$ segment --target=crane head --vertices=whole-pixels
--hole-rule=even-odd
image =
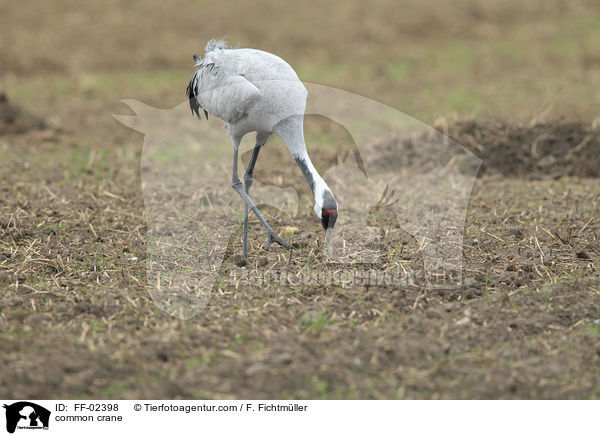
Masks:
[[[326,241],[328,249],[331,250],[332,243],[333,237],[333,229],[335,225],[337,219],[338,213],[337,207],[333,209],[327,209],[323,208],[321,215],[321,223],[326,235]]]
[[[327,209],[323,208],[321,214],[321,223],[323,228],[326,233],[328,229],[333,229],[334,226],[337,219],[338,212],[337,207],[332,209]]]
[[[321,224],[325,232],[327,245],[328,249],[331,249],[333,236],[333,229],[336,223],[338,216],[338,205],[330,191],[327,189],[323,195],[323,201],[321,207],[321,215],[320,213]]]

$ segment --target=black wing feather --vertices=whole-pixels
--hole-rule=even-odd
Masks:
[[[197,98],[197,86],[196,88],[198,71],[197,69],[188,84],[186,91],[188,98],[191,111],[200,119],[199,111],[201,108]],[[195,54],[194,56],[194,60],[197,61],[199,60]],[[208,120],[208,116],[206,115],[206,111],[204,111],[207,118]]]
[[[200,118],[199,111],[201,107],[196,97],[196,91],[194,85],[194,80],[192,77],[192,79],[188,85],[186,93],[188,97],[191,111],[198,117]]]

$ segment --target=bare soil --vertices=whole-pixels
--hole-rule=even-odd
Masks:
[[[12,134],[25,133],[31,130],[43,129],[45,127],[43,122],[38,118],[29,114],[8,100],[7,94],[0,93],[0,130],[5,134]]]
[[[265,208],[269,221],[297,245],[292,255],[276,245],[267,253],[259,249],[265,238],[257,221],[251,221],[251,256],[245,269],[236,265],[232,257],[240,251],[239,234],[230,241],[230,249],[206,310],[184,322],[157,309],[146,289],[146,224],[139,183],[139,151],[114,151],[110,145],[89,150],[77,142],[75,135],[48,127],[4,100],[2,104],[10,119],[0,138],[6,157],[1,168],[0,231],[0,398],[600,398],[600,351],[598,329],[600,321],[599,230],[598,130],[581,123],[522,126],[465,121],[438,127],[478,153],[485,160],[469,204],[463,249],[464,271],[462,288],[429,290],[421,283],[378,285],[367,281],[346,286],[288,282],[257,285],[239,279],[239,271],[301,273],[309,260],[312,268],[324,272],[336,267],[314,260],[322,245],[320,231],[308,207],[294,219]],[[422,264],[418,244],[395,223],[385,223],[385,213],[376,216],[387,228],[387,257],[381,269],[403,266],[418,270]],[[282,157],[274,152],[261,155],[256,177],[268,183],[268,171]],[[333,151],[315,153],[317,164],[327,166],[337,153]],[[323,124],[307,123],[307,130],[322,134]],[[7,146],[19,153],[6,154]]]
[[[480,174],[485,173],[511,177],[523,177],[533,179],[549,177],[557,178],[568,176],[596,178],[600,176],[600,130],[582,122],[564,122],[542,123],[525,126],[495,122],[464,121],[452,125],[449,129],[448,134],[483,159],[484,163]]]
[[[599,1],[529,0],[518,5],[502,0],[340,2],[297,2],[292,13],[285,1],[205,2],[143,0],[91,2],[25,1],[0,3],[0,355],[0,398],[155,398],[461,399],[600,398],[600,221],[600,179],[598,111],[600,72]],[[300,280],[305,273],[335,274],[339,266],[322,261],[322,230],[314,216],[308,187],[286,149],[273,138],[258,160],[256,182],[297,191],[300,197],[297,216],[261,205],[270,224],[297,248],[291,253],[278,246],[263,252],[264,234],[256,219],[250,222],[250,257],[245,267],[240,267],[241,224],[226,242],[228,248],[205,310],[185,322],[160,310],[151,298],[147,267],[151,223],[142,190],[143,135],[117,123],[109,114],[129,113],[119,99],[134,98],[164,109],[181,104],[193,59],[209,39],[222,37],[235,46],[260,48],[284,57],[304,81],[333,86],[378,100],[434,126],[483,159],[469,202],[462,247],[464,280],[459,288],[431,289],[418,279],[424,268],[421,245],[390,212],[386,199],[369,214],[369,225],[380,226],[384,241],[380,263],[348,268],[362,280],[324,285]],[[410,164],[425,169],[448,158],[428,136],[373,138],[378,154],[366,157],[382,171]],[[346,129],[325,119],[308,117],[305,132],[313,162],[323,173],[355,146]],[[198,223],[240,216],[240,206],[227,184],[201,199],[180,195],[185,201],[214,203],[208,216],[189,215],[183,228],[190,239],[181,248],[198,250]],[[415,281],[380,284],[362,276],[372,271],[414,271]],[[269,276],[268,285],[244,279]]]

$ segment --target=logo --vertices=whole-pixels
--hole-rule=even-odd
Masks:
[[[384,280],[387,272],[398,284],[416,282],[428,288],[442,290],[453,289],[462,285],[463,237],[469,199],[481,162],[476,155],[437,130],[393,108],[366,97],[322,85],[303,83],[310,97],[306,109],[299,107],[296,113],[260,113],[286,146],[268,145],[264,137],[234,146],[223,132],[223,122],[214,117],[201,123],[190,115],[190,103],[186,101],[170,109],[157,109],[134,100],[123,100],[137,115],[113,115],[118,121],[145,134],[140,167],[147,226],[146,273],[149,293],[159,308],[180,319],[189,319],[205,308],[225,271],[232,271],[224,262],[232,251],[244,247],[248,207],[243,207],[248,198],[260,206],[278,210],[284,224],[313,229],[319,243],[303,251],[310,244],[299,235],[296,258],[302,258],[302,267],[295,268],[291,261],[276,279],[286,285],[298,280],[327,285],[329,272],[340,271],[346,278],[331,277],[334,284],[356,283],[355,271],[374,273],[376,283]],[[327,137],[315,136],[316,150],[331,151],[321,173],[294,156],[293,140],[286,135],[311,117],[344,131],[345,138],[334,146]],[[319,220],[326,192],[334,194],[339,210],[332,239],[319,232]],[[252,234],[267,238],[264,248],[271,246],[272,236],[265,218],[256,214],[263,228],[256,226]],[[258,163],[269,161],[268,176],[252,176],[261,143],[266,145]],[[244,195],[232,188],[232,179],[241,175],[237,165],[246,166]],[[294,173],[307,180],[300,185],[310,194],[301,196],[292,183],[294,159],[299,167]],[[406,244],[414,248],[413,263],[407,263],[402,250]],[[237,95],[233,88],[219,87],[219,95]],[[241,266],[233,271],[249,276],[252,269]],[[279,89],[293,89],[289,82],[274,83]],[[263,273],[258,271],[252,278],[262,279]],[[282,165],[291,161],[290,169]]]
[[[14,433],[16,429],[48,429],[51,412],[43,407],[31,402],[22,401],[14,403],[11,405],[2,405],[6,410],[6,428],[9,433]]]

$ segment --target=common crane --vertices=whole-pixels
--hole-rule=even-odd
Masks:
[[[247,258],[248,209],[253,211],[267,232],[266,251],[273,241],[291,250],[291,245],[275,233],[249,196],[253,180],[253,172],[261,148],[273,132],[281,138],[294,158],[311,189],[314,199],[314,212],[320,220],[326,235],[327,245],[331,245],[333,227],[338,217],[338,205],[331,191],[312,163],[306,148],[303,131],[303,120],[308,92],[290,65],[278,56],[264,51],[246,48],[238,49],[228,48],[224,41],[211,39],[206,46],[204,59],[194,55],[196,69],[187,87],[187,93],[191,110],[200,118],[201,109],[207,118],[209,114],[224,120],[233,144],[233,164],[231,184],[244,202],[243,243],[243,256]],[[238,176],[238,150],[242,137],[249,132],[256,132],[256,143],[244,176],[244,187]]]

